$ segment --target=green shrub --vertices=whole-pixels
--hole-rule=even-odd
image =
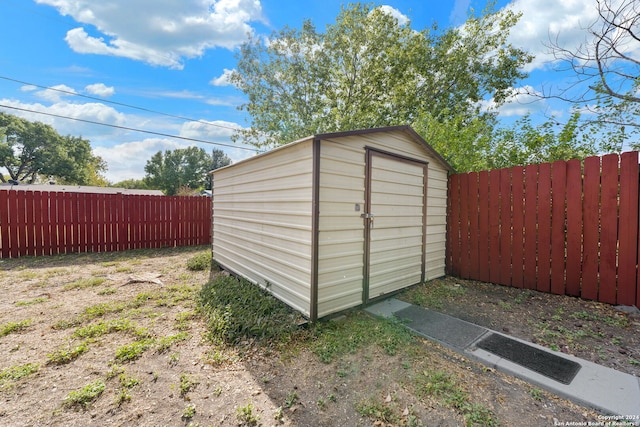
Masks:
[[[198,305],[208,324],[210,338],[215,342],[236,343],[247,338],[256,338],[260,340],[285,339],[295,331],[300,317],[297,313],[272,296],[268,292],[244,279],[239,279],[229,276],[218,276],[201,289]]]
[[[203,271],[211,269],[212,260],[212,256],[211,251],[207,251],[198,254],[188,259],[186,265],[189,270],[196,271]]]

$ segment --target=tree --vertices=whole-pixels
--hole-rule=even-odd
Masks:
[[[106,163],[98,156],[93,155],[89,141],[76,136],[60,136],[51,126],[38,122],[32,122],[4,113],[0,113],[0,166],[6,169],[11,179],[19,182],[34,183],[44,178],[53,177],[58,181],[68,184],[91,185],[104,181],[100,173],[106,170]],[[5,177],[0,173],[0,180],[6,182]]]
[[[181,188],[186,187],[193,189],[210,189],[210,181],[207,173],[214,169],[230,164],[231,160],[220,150],[214,149],[210,156],[203,148],[192,147],[181,149],[160,151],[153,155],[151,159],[147,161],[145,168],[146,175],[144,179],[148,187],[162,190],[168,195],[176,195]]]
[[[640,133],[640,123],[638,119],[640,112],[640,59],[638,55],[640,48],[640,4],[635,0],[596,0],[598,18],[585,29],[587,35],[584,42],[574,49],[563,47],[556,38],[550,42],[549,47],[560,64],[559,71],[572,71],[574,79],[568,87],[558,89],[542,96],[555,97],[574,103],[593,116],[586,121],[592,126],[592,132],[604,130],[608,139],[602,148],[608,151],[621,151],[625,141]],[[630,144],[636,149],[640,148],[640,143],[636,140]]]
[[[268,45],[253,37],[243,45],[238,55],[237,68],[230,79],[249,99],[241,108],[250,114],[251,127],[237,132],[234,138],[258,146],[277,145],[317,133],[402,124],[409,124],[420,131],[434,130],[437,123],[457,123],[461,130],[474,125],[476,129],[488,129],[494,124],[495,114],[481,111],[480,100],[491,98],[499,105],[505,101],[513,84],[526,75],[520,70],[532,57],[507,43],[510,28],[516,23],[519,16],[507,10],[493,12],[488,9],[482,16],[469,18],[463,27],[440,31],[436,26],[429,30],[416,31],[381,8],[357,4],[342,9],[334,24],[327,26],[325,34],[318,32],[310,21],[305,21],[300,30],[286,28],[271,35]],[[437,150],[448,146],[452,136],[441,133],[441,126],[438,132],[422,134]],[[469,138],[455,143],[481,153],[485,148],[476,145],[480,139],[467,131],[453,136]],[[446,158],[453,164],[464,163],[464,156],[450,150]]]
[[[532,125],[530,116],[525,116],[509,128],[499,129],[495,135],[492,155],[488,156],[489,161],[488,168],[499,168],[561,160],[568,160],[574,158],[584,158],[597,153],[595,139],[589,134],[580,132],[580,113],[574,110],[569,121],[563,125],[553,120],[549,120],[537,126]]]

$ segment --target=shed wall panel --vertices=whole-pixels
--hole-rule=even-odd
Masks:
[[[428,162],[426,240],[425,256],[426,260],[425,279],[431,279],[443,276],[445,272],[447,185],[448,172],[444,165],[420,144],[398,132],[379,132],[324,140],[321,144],[320,179],[320,199],[318,307],[319,317],[362,304],[364,257],[364,221],[359,215],[364,212],[366,147],[377,149],[409,158]],[[415,284],[415,274],[411,273],[405,278],[393,273],[380,272],[380,279],[387,282],[389,289]],[[412,242],[407,251],[421,250],[420,242]],[[341,263],[348,264],[349,268],[340,269]],[[356,205],[360,206],[360,211],[356,211]]]
[[[291,147],[287,150],[278,150],[261,157],[259,162],[242,163],[214,172],[213,187],[213,258],[222,266],[247,279],[268,289],[277,297],[303,313],[309,316],[311,273],[312,205],[312,157],[311,140]]]

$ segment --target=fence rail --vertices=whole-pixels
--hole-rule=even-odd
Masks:
[[[458,277],[559,294],[565,294],[608,303],[640,306],[639,249],[639,169],[637,152],[628,152],[620,155],[614,154],[577,160],[563,161],[473,173],[451,175],[449,182],[447,257],[447,273]]]
[[[211,199],[203,197],[180,197],[137,195],[54,192],[0,190],[0,258],[12,258],[28,255],[35,256],[82,252],[107,252],[134,249],[197,245],[210,243],[211,227]]]

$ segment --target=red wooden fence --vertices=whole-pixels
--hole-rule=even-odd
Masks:
[[[583,161],[574,160],[455,175],[451,176],[449,182],[447,257],[447,273],[458,277],[547,292],[570,295],[608,303],[640,306],[639,233],[639,168],[637,151],[588,158]]]
[[[198,245],[210,243],[211,217],[211,199],[204,197],[179,197],[134,195],[0,190],[0,258],[13,258],[26,255],[37,256],[81,252],[105,252],[135,249]]]

